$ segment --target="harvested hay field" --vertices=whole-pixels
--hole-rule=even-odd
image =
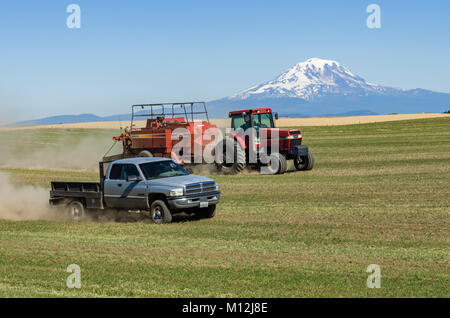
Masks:
[[[450,114],[428,113],[421,113],[417,114],[403,114],[381,115],[359,116],[320,117],[313,117],[295,118],[281,117],[277,122],[277,126],[282,127],[293,126],[297,127],[312,126],[329,126],[346,125],[372,123],[405,120],[435,118],[450,118]],[[90,122],[86,123],[63,124],[53,125],[34,126],[18,127],[0,127],[0,130],[35,129],[53,129],[57,128],[66,129],[119,129],[129,125],[129,122]],[[221,128],[226,128],[230,127],[230,119],[211,119],[211,122]],[[136,126],[141,127],[145,126],[145,121],[136,121]]]
[[[352,125],[311,127],[291,121],[287,126],[300,127],[316,159],[316,166],[311,172],[294,172],[273,176],[250,173],[237,176],[212,175],[220,184],[223,196],[215,218],[209,220],[183,221],[161,226],[138,222],[104,223],[75,223],[56,221],[13,221],[5,216],[0,222],[0,297],[260,297],[449,297],[450,259],[450,117]],[[52,161],[33,166],[26,163],[16,167],[12,161],[0,168],[1,173],[9,176],[10,182],[19,195],[25,185],[47,190],[50,180],[97,180],[97,172],[87,167],[59,167]],[[41,129],[29,134],[23,131],[0,132],[1,141],[6,135],[27,145],[27,156],[31,157],[42,148],[70,151],[79,137],[92,138],[101,146],[110,143],[111,131],[76,129],[64,130]],[[68,289],[66,285],[68,264],[77,264],[81,267],[82,289]],[[381,289],[366,288],[368,264],[378,264],[381,268]],[[0,144],[12,159],[25,157],[22,146]],[[71,143],[63,142],[69,134]],[[0,198],[0,219],[3,206]]]

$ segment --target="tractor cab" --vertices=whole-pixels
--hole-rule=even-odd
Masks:
[[[276,112],[273,117],[272,110],[269,108],[260,108],[258,109],[250,109],[230,112],[229,116],[231,119],[231,128],[236,129],[242,128],[245,131],[250,128],[253,128],[259,133],[260,128],[275,128],[274,119],[278,119],[278,115]]]

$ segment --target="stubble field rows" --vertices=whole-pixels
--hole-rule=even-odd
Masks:
[[[94,296],[133,297],[370,297],[391,296],[396,297],[449,296],[450,250],[450,117],[355,125],[300,128],[316,159],[316,167],[310,172],[292,172],[279,176],[265,176],[252,172],[236,176],[211,175],[220,185],[223,195],[215,219],[179,222],[160,226],[141,222],[101,223],[90,222],[80,223],[48,221],[14,221],[7,219],[0,221],[0,297]],[[7,174],[12,185],[19,193],[24,184],[47,189],[51,180],[97,180],[96,163],[110,144],[110,138],[118,131],[74,129],[0,131],[2,155],[0,173]],[[68,289],[66,285],[68,264],[79,264],[82,272],[82,289]],[[369,289],[366,285],[368,264],[380,264],[382,276],[380,289]]]

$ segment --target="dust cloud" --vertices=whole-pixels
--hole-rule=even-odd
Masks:
[[[41,169],[84,170],[98,170],[98,162],[102,159],[104,152],[104,147],[99,147],[98,141],[93,138],[88,138],[83,140],[77,145],[71,148],[63,150],[50,149],[50,148],[38,150],[31,153],[30,156],[19,158],[13,158],[5,162],[4,164],[8,165],[8,161],[13,162],[13,167],[23,167],[31,169]]]
[[[194,174],[201,175],[208,175],[212,176],[219,175],[223,175],[224,173],[218,170],[217,166],[214,164],[205,164],[197,165],[187,164],[183,166],[185,169],[190,168],[192,169]],[[260,174],[260,169],[258,168],[254,168],[248,165],[247,165],[243,171],[239,172],[238,176],[239,175],[256,175]]]
[[[99,162],[112,145],[112,140],[103,138],[84,136],[75,143],[70,141],[65,142],[61,142],[57,145],[53,144],[48,144],[36,145],[36,142],[32,145],[20,151],[14,148],[18,145],[3,146],[2,153],[0,157],[0,166],[7,168],[42,169],[47,170],[74,170],[97,171]],[[114,149],[118,154],[122,150],[120,144],[115,144]]]
[[[60,208],[51,207],[48,200],[49,196],[49,190],[41,187],[27,186],[14,186],[11,181],[8,175],[4,173],[0,173],[0,219],[3,220],[22,221],[31,220],[53,220],[62,221],[67,218]]]

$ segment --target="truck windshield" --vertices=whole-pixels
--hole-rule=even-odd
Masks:
[[[188,175],[188,173],[178,164],[173,161],[169,160],[164,161],[144,163],[139,165],[144,175],[147,180],[152,179],[158,178],[162,178]]]

